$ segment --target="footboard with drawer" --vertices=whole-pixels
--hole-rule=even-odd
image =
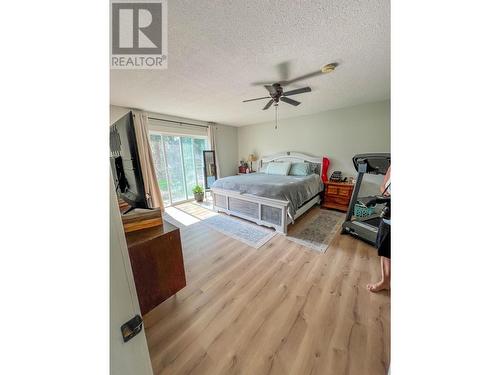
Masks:
[[[249,194],[242,194],[235,191],[214,188],[212,189],[213,199],[213,204],[215,210],[246,219],[261,225],[275,228],[280,233],[286,234],[287,226],[290,221],[288,217],[287,212],[289,202],[261,197]]]

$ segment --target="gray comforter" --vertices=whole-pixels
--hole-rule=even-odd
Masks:
[[[314,174],[306,176],[286,176],[270,175],[262,173],[253,173],[251,174],[225,177],[218,180],[211,187],[241,192],[268,198],[289,201],[289,213],[293,218],[298,208],[323,190],[323,184],[319,175]]]

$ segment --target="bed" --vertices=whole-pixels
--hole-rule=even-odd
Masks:
[[[322,169],[322,158],[295,152],[286,152],[262,158],[259,162],[259,171],[251,174],[225,177],[216,181],[212,187],[213,205],[214,210],[249,220],[261,225],[275,228],[278,232],[286,234],[288,225],[316,204],[320,203],[320,194],[324,188],[320,177]],[[285,162],[283,161],[309,163],[311,173],[307,176],[287,176],[269,175],[259,172],[265,170],[267,164],[271,162]]]

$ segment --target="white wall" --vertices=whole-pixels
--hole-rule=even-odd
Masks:
[[[110,125],[114,124],[114,123],[122,117],[128,112],[132,109],[118,106],[111,105],[110,108]]]
[[[237,174],[238,162],[238,128],[231,126],[216,124],[216,130],[217,156],[219,159],[220,176],[223,177]]]
[[[356,176],[356,172],[351,159],[355,154],[373,152],[390,152],[390,101],[384,101],[329,111],[278,121],[278,130],[274,130],[274,122],[247,126],[238,128],[238,148],[239,158],[246,158],[251,153],[256,153],[258,157],[264,156],[283,151],[297,151],[316,156],[327,156],[330,160],[329,174],[334,170],[341,170],[344,176]],[[361,192],[362,195],[376,193],[382,178],[378,176],[365,176]]]

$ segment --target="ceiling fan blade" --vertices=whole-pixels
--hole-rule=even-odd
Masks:
[[[275,82],[267,81],[255,81],[257,82],[252,82],[251,85],[254,86],[264,86],[268,85],[270,86]]]
[[[287,81],[286,84],[287,85],[288,85],[295,82],[309,78],[310,78],[323,74],[321,71],[321,70],[313,72],[312,72],[295,78]]]
[[[266,110],[273,104],[274,100],[272,98],[265,106],[263,109],[264,110]]]
[[[311,92],[311,88],[309,87],[305,87],[303,88],[297,89],[288,91],[283,93],[283,96],[287,96],[299,94],[309,92]]]
[[[243,100],[243,102],[248,102],[252,101],[265,99],[269,99],[269,96],[265,96],[267,97],[254,98],[254,99]]]
[[[295,82],[309,78],[310,78],[331,72],[340,64],[336,63],[331,63],[322,67],[319,71],[315,71],[295,78],[287,81],[285,85],[288,85]],[[331,68],[329,70],[323,71],[324,68],[329,68],[327,67]]]
[[[270,85],[265,85],[264,87],[268,90],[271,95],[272,95],[276,94],[276,90],[274,86]]]
[[[287,97],[282,96],[280,99],[282,101],[292,105],[296,106],[300,104],[300,102],[294,100]]]
[[[279,81],[275,82],[267,81],[258,81],[250,83],[252,84],[250,85],[254,86],[271,86],[275,83],[277,83],[283,86],[287,85],[289,83],[286,81]]]

